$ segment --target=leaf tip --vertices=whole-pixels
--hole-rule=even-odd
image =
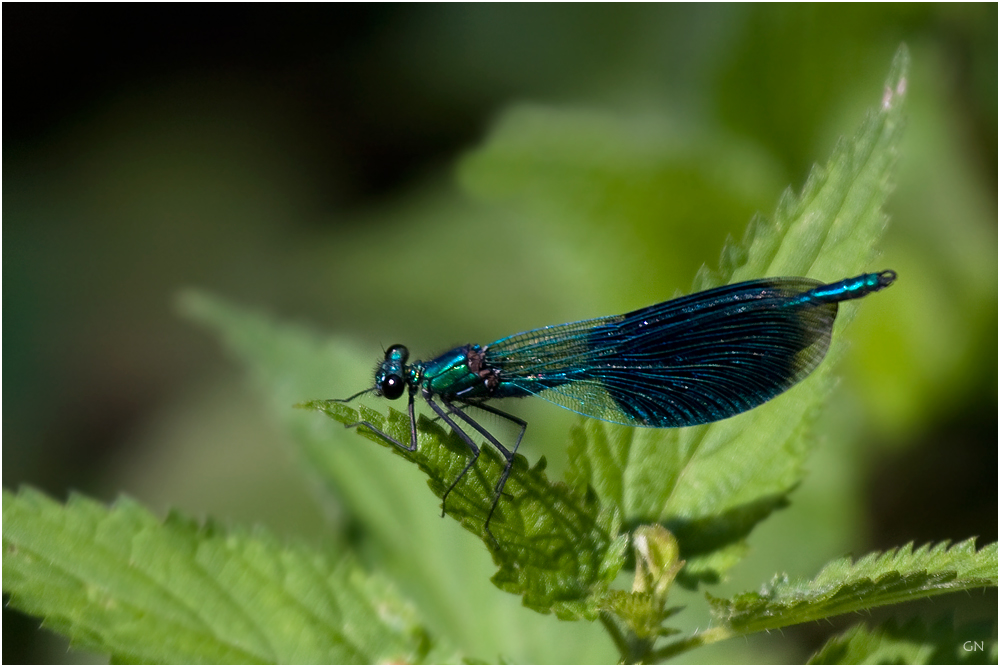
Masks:
[[[908,85],[908,74],[910,59],[908,48],[905,43],[898,48],[894,57],[883,95],[881,107],[882,111],[886,112],[899,107],[906,94]]]

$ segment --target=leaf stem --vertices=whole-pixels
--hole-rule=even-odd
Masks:
[[[661,662],[693,649],[730,638],[738,634],[724,626],[718,626],[667,645],[652,653],[650,661]]]
[[[628,642],[618,626],[612,613],[606,611],[602,611],[599,616],[601,622],[611,637],[624,661],[629,652],[629,647]]]

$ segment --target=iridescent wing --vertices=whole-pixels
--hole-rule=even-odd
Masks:
[[[763,403],[798,383],[820,364],[828,348],[838,303],[811,299],[803,296],[823,283],[805,278],[777,278],[752,281],[705,291],[619,315],[542,328],[501,339],[486,348],[486,363],[499,370],[506,395],[534,394],[570,410],[610,422],[649,427],[675,427],[705,423],[733,416]]]

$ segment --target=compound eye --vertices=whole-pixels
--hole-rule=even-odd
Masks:
[[[392,374],[385,377],[379,384],[379,389],[382,395],[390,400],[394,400],[402,396],[404,390],[405,384],[403,380],[399,375]]]

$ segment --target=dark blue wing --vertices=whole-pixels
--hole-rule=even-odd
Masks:
[[[700,424],[730,417],[766,402],[806,377],[822,360],[828,348],[838,300],[864,295],[842,287],[834,298],[809,293],[823,284],[806,278],[777,278],[752,281],[713,289],[619,315],[542,328],[502,339],[486,347],[486,363],[499,370],[504,396],[536,395],[576,412],[611,422],[640,426],[673,427]]]

